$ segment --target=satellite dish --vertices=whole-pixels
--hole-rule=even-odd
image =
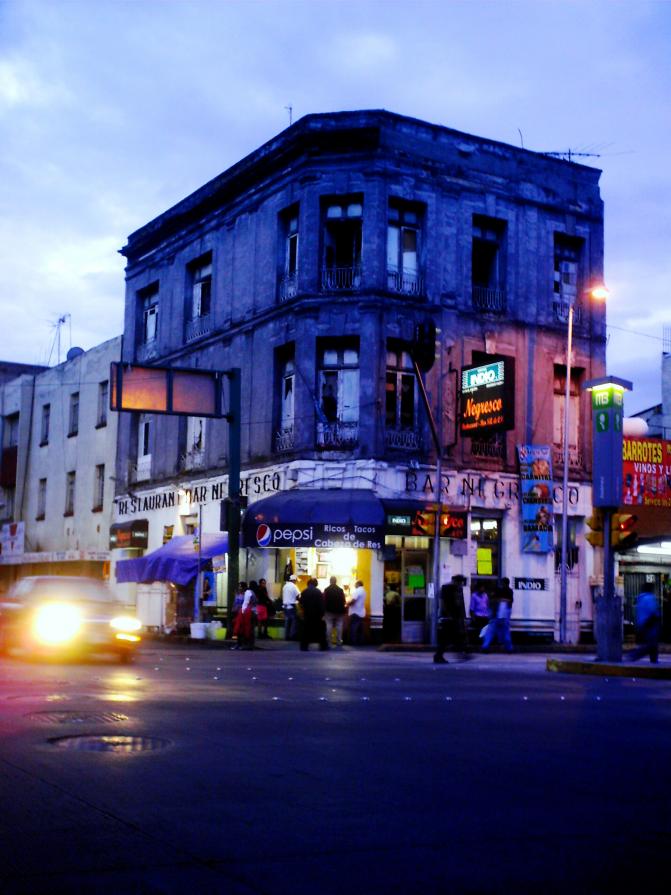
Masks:
[[[80,347],[73,346],[68,350],[66,358],[67,361],[71,361],[76,358],[84,354],[84,350]]]
[[[623,435],[631,437],[645,437],[648,433],[648,424],[645,419],[638,417],[628,417],[623,420]]]

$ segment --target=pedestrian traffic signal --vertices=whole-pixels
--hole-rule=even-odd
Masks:
[[[586,520],[586,524],[592,530],[586,536],[586,540],[594,547],[603,547],[603,512],[598,509],[594,509],[591,516]]]
[[[635,529],[636,524],[638,520],[638,516],[628,513],[621,514],[613,514],[611,524],[611,544],[614,549],[619,551],[623,551],[632,547],[638,539],[638,535]]]
[[[434,364],[436,347],[436,326],[434,321],[430,319],[415,325],[414,338],[411,351],[412,358],[417,364],[421,371],[428,372]]]

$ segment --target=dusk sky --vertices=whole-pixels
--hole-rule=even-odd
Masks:
[[[576,159],[602,169],[601,188],[605,204],[606,282],[610,290],[608,372],[633,380],[635,390],[626,403],[629,413],[659,402],[663,327],[671,327],[671,305],[667,285],[671,280],[671,3],[603,0],[512,2],[325,0],[260,2],[109,0],[0,0],[0,299],[4,321],[0,360],[47,363],[59,314],[72,315],[61,336],[64,351],[72,344],[88,348],[122,332],[125,263],[118,253],[128,235],[286,127],[291,103],[295,120],[308,113],[379,107],[533,150],[595,153]]]

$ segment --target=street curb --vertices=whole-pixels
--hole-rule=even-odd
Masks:
[[[550,672],[615,677],[630,677],[654,679],[671,680],[671,667],[659,667],[652,664],[639,666],[631,664],[624,664],[604,663],[595,661],[589,662],[577,660],[569,660],[549,658],[546,661],[546,670]]]

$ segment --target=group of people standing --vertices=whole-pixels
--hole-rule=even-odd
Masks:
[[[482,652],[488,652],[496,639],[508,653],[513,651],[510,629],[510,619],[514,595],[508,578],[502,578],[500,584],[491,596],[481,584],[474,587],[469,605],[470,629],[476,644],[482,639]],[[455,650],[465,655],[467,651],[469,636],[463,592],[463,586],[466,582],[465,576],[454,575],[450,584],[442,586],[440,596],[440,611],[437,636],[437,648],[433,659],[434,663],[442,664],[447,663],[444,653],[451,644]]]
[[[234,601],[232,618],[233,632],[237,639],[237,643],[234,649],[253,649],[257,630],[259,639],[269,639],[268,621],[276,612],[275,606],[268,593],[266,580],[262,578],[258,581],[239,582],[237,595]]]
[[[342,646],[345,617],[348,616],[348,632],[349,642],[354,645],[361,645],[364,641],[364,628],[366,592],[361,580],[357,581],[353,592],[349,595],[338,585],[336,576],[331,576],[329,585],[322,592],[319,588],[317,579],[311,578],[302,593],[297,587],[295,574],[291,576],[282,589],[282,603],[285,616],[285,636],[287,640],[300,639],[300,650],[307,650],[312,642],[317,642],[322,650],[328,649],[330,645]]]

